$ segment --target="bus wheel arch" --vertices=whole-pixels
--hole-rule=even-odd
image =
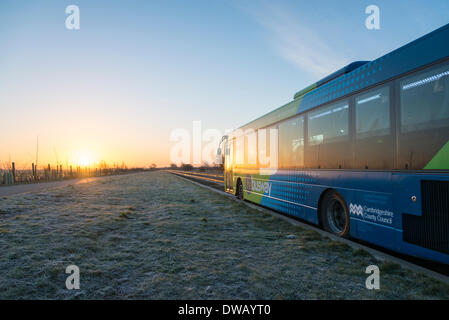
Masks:
[[[350,219],[348,207],[344,198],[336,189],[328,188],[321,193],[320,198],[318,204],[318,218],[320,227],[329,232],[344,238],[349,238],[350,223]]]
[[[243,200],[244,196],[243,185],[242,179],[240,178],[238,178],[236,184],[236,194],[235,192],[236,197],[240,200]]]
[[[328,188],[324,190],[320,195],[318,202],[317,212],[318,216],[318,225],[322,228],[323,228],[322,221],[322,205],[323,199],[326,194],[326,193],[335,191],[335,190],[331,188]]]

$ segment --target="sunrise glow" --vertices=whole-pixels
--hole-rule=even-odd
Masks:
[[[78,164],[81,166],[89,166],[91,162],[89,158],[86,154],[82,154],[84,155],[81,155],[78,161]]]

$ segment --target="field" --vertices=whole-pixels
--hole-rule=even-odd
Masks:
[[[0,299],[274,299],[449,299],[449,287],[418,273],[406,270],[393,263],[377,261],[366,252],[352,249],[345,245],[251,208],[162,171],[100,178],[92,182],[39,192],[0,198]],[[366,290],[365,285],[365,267],[377,263],[381,271],[381,290]],[[65,268],[73,263],[81,269],[80,290],[67,290]]]

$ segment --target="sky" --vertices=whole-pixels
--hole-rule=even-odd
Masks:
[[[93,1],[75,0],[33,1],[1,0],[0,5],[0,169],[13,160],[19,168],[28,168],[35,161],[37,136],[39,140],[39,164],[70,164],[93,163],[103,160],[111,163],[124,161],[128,166],[169,165],[170,153],[176,142],[169,139],[175,130],[184,130],[193,136],[193,121],[201,121],[201,133],[210,128],[224,134],[225,130],[236,128],[292,100],[294,93],[353,61],[375,59],[448,23],[449,19],[449,1],[387,0],[245,1],[161,0]],[[380,10],[380,30],[368,30],[365,26],[367,5],[377,5]],[[80,12],[80,30],[68,30],[65,23],[68,16],[65,12],[68,5],[78,5]]]

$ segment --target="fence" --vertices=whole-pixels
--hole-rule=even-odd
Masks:
[[[8,170],[0,170],[0,185],[10,185],[22,183],[30,183],[61,180],[78,178],[106,176],[132,172],[142,171],[143,169],[106,168],[89,168],[77,166],[76,167],[70,166],[64,169],[62,165],[58,165],[53,167],[50,164],[40,169],[35,164],[31,164],[30,170],[17,170],[14,161]]]

